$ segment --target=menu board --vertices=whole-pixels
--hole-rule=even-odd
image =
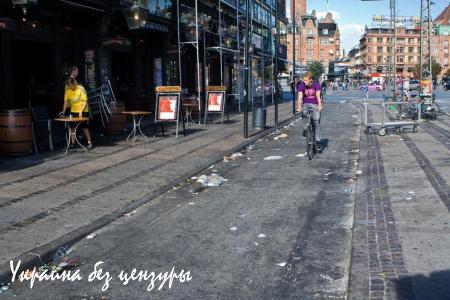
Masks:
[[[163,121],[176,121],[177,119],[177,108],[178,96],[176,95],[158,95],[158,106],[157,119]]]
[[[223,103],[224,93],[222,92],[209,92],[208,95],[208,111],[211,112],[221,112],[223,109]]]

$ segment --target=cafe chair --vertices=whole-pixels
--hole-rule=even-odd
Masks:
[[[44,136],[48,138],[50,150],[53,151],[54,147],[53,146],[52,124],[52,120],[48,111],[47,107],[43,106],[32,106],[31,111],[33,120],[32,123],[33,142],[34,144],[35,152],[38,153],[37,141]]]

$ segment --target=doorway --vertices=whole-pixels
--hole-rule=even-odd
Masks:
[[[136,92],[136,84],[135,59],[133,54],[128,52],[112,51],[112,69],[111,67],[112,74],[112,85],[117,98],[124,102],[129,104],[131,102],[135,100]]]
[[[43,105],[51,109],[55,104],[55,72],[54,61],[52,55],[53,53],[51,44],[17,40],[12,40],[12,59],[13,93],[14,97],[13,102],[13,107],[18,108],[27,108],[30,106]]]

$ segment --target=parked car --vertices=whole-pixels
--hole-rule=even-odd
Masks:
[[[380,91],[384,90],[384,86],[381,84],[375,83],[371,83],[368,85],[362,85],[360,88],[360,90],[364,90],[369,89],[367,90],[371,92],[376,91]]]
[[[419,91],[420,89],[420,81],[418,80],[410,80],[409,83],[409,90],[415,90]]]

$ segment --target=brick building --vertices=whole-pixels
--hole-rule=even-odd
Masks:
[[[325,73],[328,73],[328,66],[330,61],[334,61],[340,57],[340,35],[337,23],[335,22],[331,13],[327,13],[324,18],[318,18],[314,9],[311,14],[306,14],[306,0],[295,0],[291,4],[291,20],[295,18],[297,27],[295,38],[295,61],[304,67],[315,61],[321,61],[325,69]],[[287,38],[288,42],[288,60],[292,61],[294,57],[293,52],[293,39],[292,34],[288,34]],[[295,10],[294,12],[292,4],[295,1]],[[292,71],[292,63],[289,70]]]
[[[442,71],[440,77],[449,69],[449,55],[450,33],[450,6],[449,4],[433,22],[434,28],[434,33],[432,46],[433,48],[433,55],[436,59],[442,66]]]

